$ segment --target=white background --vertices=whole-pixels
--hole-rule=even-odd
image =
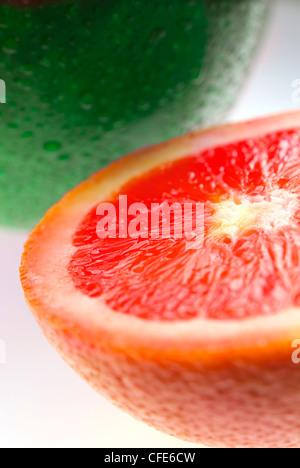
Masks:
[[[161,434],[121,412],[95,393],[71,370],[67,367],[45,340],[25,305],[18,277],[18,270],[22,248],[27,236],[26,234],[0,231],[0,339],[5,340],[7,357],[5,365],[0,363],[0,447],[103,447],[107,448],[122,447],[134,448],[139,447],[192,447],[194,446]],[[292,84],[295,79],[300,79],[300,0],[273,0],[273,12],[255,63],[238,103],[231,113],[229,120],[239,120],[298,107],[292,100]]]

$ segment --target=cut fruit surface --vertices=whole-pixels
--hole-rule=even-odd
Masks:
[[[292,362],[293,344],[300,334],[300,113],[294,113],[246,123],[221,127],[187,135],[129,155],[96,174],[67,195],[53,207],[32,234],[25,248],[21,269],[21,278],[27,300],[45,335],[66,361],[99,392],[136,417],[161,430],[178,437],[212,446],[239,447],[287,447],[300,445],[299,397],[300,369]],[[192,231],[184,230],[186,218],[195,221],[195,207],[201,208],[200,223],[194,222]],[[161,209],[166,206],[175,208],[168,213]],[[113,215],[103,223],[110,209]],[[100,234],[99,225],[106,227]],[[132,222],[136,229],[132,236]]]
[[[198,249],[187,249],[185,235],[176,240],[174,226],[175,216],[171,218],[170,238],[151,238],[151,232],[141,232],[138,238],[99,239],[96,228],[102,216],[97,216],[97,209],[93,208],[76,232],[73,241],[76,249],[68,269],[77,288],[92,297],[105,295],[106,303],[115,310],[145,318],[169,320],[193,318],[199,316],[206,318],[229,319],[271,314],[300,304],[300,284],[297,280],[300,276],[299,250],[300,246],[300,164],[299,160],[300,130],[277,132],[254,140],[250,139],[203,151],[198,154],[164,164],[123,186],[119,194],[112,199],[116,213],[120,213],[119,196],[126,194],[128,207],[136,203],[143,203],[148,210],[144,228],[151,230],[151,206],[178,203],[183,207],[185,203],[202,203],[204,208],[204,245]],[[127,233],[134,216],[127,216]],[[120,230],[117,224],[117,235]]]

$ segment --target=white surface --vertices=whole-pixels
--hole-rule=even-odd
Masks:
[[[18,269],[23,244],[27,235],[0,231],[0,339],[4,340],[6,345],[6,364],[0,364],[0,447],[104,447],[108,448],[121,447],[176,447],[181,448],[194,446],[161,434],[134,420],[111,405],[92,391],[73,371],[69,369],[45,340],[25,305],[18,277]],[[235,121],[299,107],[292,99],[292,82],[300,77],[300,59],[298,55],[300,40],[300,0],[273,0],[273,14],[255,65],[238,103],[228,119]]]
[[[299,80],[298,88],[300,88],[300,8],[300,0],[269,0],[273,4],[271,17],[264,35],[263,42],[260,46],[255,65],[252,70],[245,85],[237,104],[229,116],[229,120],[236,121],[252,118],[288,110],[300,108],[299,92],[298,95],[298,103],[293,102],[293,94],[295,90],[292,86],[295,80]]]

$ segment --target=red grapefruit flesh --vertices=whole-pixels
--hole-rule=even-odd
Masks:
[[[300,411],[300,368],[292,362],[293,342],[300,338],[300,156],[300,113],[295,113],[246,123],[221,127],[187,135],[127,156],[92,177],[67,195],[51,210],[31,235],[26,245],[21,268],[21,278],[27,300],[45,335],[66,361],[98,391],[130,414],[160,430],[183,439],[216,447],[298,447],[300,443],[300,425],[298,415]],[[203,209],[202,243],[196,248],[187,248],[187,237],[175,237],[176,218],[171,215],[170,237],[151,238],[151,208],[166,203],[199,203]],[[127,236],[134,216],[130,214],[120,222],[120,195],[127,195],[127,204],[144,203],[146,213],[139,237]],[[99,238],[99,204],[106,202],[113,207],[116,213],[115,238]]]

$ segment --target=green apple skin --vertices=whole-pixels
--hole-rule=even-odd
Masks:
[[[82,0],[64,1],[22,6],[0,3],[0,77],[6,84],[6,104],[0,104],[0,224],[16,228],[30,228],[40,219],[47,209],[67,191],[94,172],[115,159],[133,150],[171,138],[195,127],[208,126],[221,121],[236,96],[247,71],[264,24],[268,2],[264,0]]]

